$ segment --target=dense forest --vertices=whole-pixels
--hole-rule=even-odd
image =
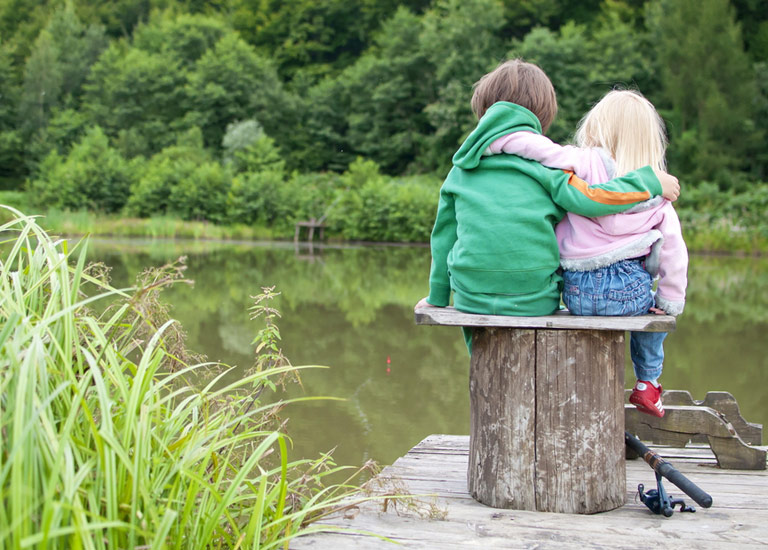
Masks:
[[[451,156],[474,123],[469,104],[473,83],[504,59],[518,56],[542,66],[558,93],[559,114],[548,135],[566,143],[580,118],[602,94],[616,87],[638,89],[655,104],[667,123],[669,168],[682,182],[681,218],[709,234],[743,232],[747,241],[768,237],[763,215],[768,207],[766,128],[768,124],[768,11],[764,0],[626,0],[238,0],[203,2],[195,0],[4,0],[0,5],[0,188],[38,209],[87,210],[130,217],[169,216],[225,224],[254,224],[274,229],[276,237],[288,233],[295,219],[327,215],[331,233],[347,239],[425,241],[432,223],[438,187],[449,166]]]

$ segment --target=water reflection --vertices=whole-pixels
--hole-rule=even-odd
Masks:
[[[115,284],[126,283],[147,266],[163,264],[183,254],[188,256],[188,276],[196,281],[194,287],[176,286],[164,294],[187,332],[189,345],[212,359],[246,368],[252,361],[251,340],[260,326],[248,320],[249,299],[264,286],[277,285],[284,353],[296,364],[328,365],[328,369],[305,371],[302,377],[306,394],[345,397],[344,402],[330,401],[296,404],[285,412],[295,444],[294,456],[313,456],[337,446],[334,456],[339,463],[357,464],[369,458],[388,464],[425,436],[434,433],[468,433],[468,358],[458,328],[417,327],[413,324],[412,305],[425,294],[430,251],[423,247],[316,247],[311,255],[303,248],[298,255],[291,244],[244,244],[96,241],[91,244],[92,256],[112,265]],[[768,410],[762,401],[768,396],[768,345],[764,336],[768,323],[768,259],[693,257],[690,269],[689,303],[676,331],[667,338],[664,387],[690,390],[695,398],[702,398],[709,389],[734,393],[747,420],[768,424]],[[299,387],[290,387],[289,395],[301,395]],[[628,364],[627,380],[630,385],[632,373]]]

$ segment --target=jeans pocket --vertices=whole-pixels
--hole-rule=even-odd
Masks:
[[[609,289],[607,295],[609,300],[626,301],[631,301],[646,295],[650,295],[650,280],[646,281],[642,278],[634,278],[620,288],[613,288]]]
[[[642,315],[648,312],[653,304],[653,298],[649,287],[641,282],[622,289],[614,289],[610,291],[607,296],[607,301],[611,310],[613,315],[629,316]]]

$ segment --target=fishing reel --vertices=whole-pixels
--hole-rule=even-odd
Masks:
[[[644,493],[644,484],[638,484],[638,495],[641,501],[655,514],[663,515],[670,518],[674,512],[675,506],[680,505],[680,512],[696,512],[695,508],[691,506],[687,506],[683,499],[672,499],[666,492],[662,483],[662,476],[658,473],[656,473],[657,488]]]

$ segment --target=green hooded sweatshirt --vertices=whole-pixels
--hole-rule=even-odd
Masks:
[[[514,103],[498,102],[490,107],[453,158],[453,166],[441,189],[437,215],[431,238],[432,261],[428,302],[435,306],[448,306],[453,290],[454,306],[459,310],[475,313],[524,316],[549,315],[559,308],[562,279],[558,272],[559,254],[554,228],[567,211],[591,217],[617,213],[662,192],[660,182],[649,166],[603,184],[591,186],[571,173],[546,167],[537,162],[506,154],[483,156],[483,152],[497,138],[519,130],[541,134],[540,122],[532,112]]]

